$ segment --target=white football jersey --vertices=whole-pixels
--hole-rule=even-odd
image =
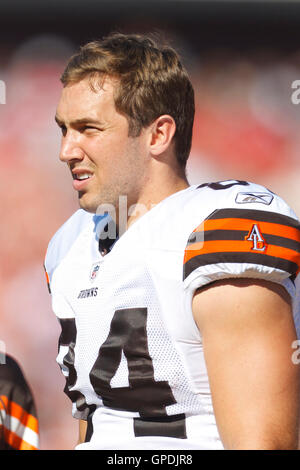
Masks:
[[[79,210],[65,223],[52,239],[48,248],[45,265],[52,297],[53,309],[61,324],[62,329],[57,360],[66,378],[65,391],[73,403],[73,417],[88,420],[87,442],[77,445],[77,449],[223,449],[216,424],[200,334],[192,315],[192,298],[195,290],[216,280],[240,277],[266,279],[283,285],[295,299],[295,281],[300,265],[300,226],[296,216],[283,200],[262,186],[240,181],[227,181],[190,187],[166,198],[141,217],[115,241],[106,240],[108,216],[98,216]],[[299,323],[297,313],[295,308],[295,322]]]

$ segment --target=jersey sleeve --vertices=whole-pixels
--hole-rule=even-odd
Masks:
[[[55,271],[55,270],[67,254],[80,233],[84,228],[95,216],[81,209],[79,209],[63,224],[50,240],[46,253],[44,263],[44,267],[48,289],[50,294],[52,293],[51,288],[52,277]]]
[[[241,277],[263,279],[283,284],[292,296],[294,291],[294,281],[299,272],[300,264],[300,227],[299,220],[290,216],[288,209],[284,213],[246,208],[231,207],[217,209],[208,216],[189,236],[184,255],[183,277],[185,289],[191,294],[198,288],[221,279]]]
[[[0,365],[0,447],[4,450],[37,450],[39,447],[39,428],[38,421],[34,399],[30,388],[17,362],[11,357],[7,355],[5,363]]]
[[[79,209],[63,224],[50,240],[47,249],[44,262],[44,267],[48,289],[50,294],[52,294],[52,279],[56,269],[68,254],[76,240],[80,235],[89,225],[95,234],[95,238],[97,239],[102,229],[110,219],[108,213],[101,215],[93,214],[81,209]]]

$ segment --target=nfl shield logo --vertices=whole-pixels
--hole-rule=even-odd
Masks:
[[[99,271],[100,267],[100,263],[94,263],[92,266],[92,268],[90,274],[90,280],[93,281],[96,277]]]

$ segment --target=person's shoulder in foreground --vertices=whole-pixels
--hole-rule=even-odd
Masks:
[[[6,354],[0,365],[0,448],[3,450],[37,450],[39,447],[39,427],[35,403],[31,389],[17,361],[11,356]]]

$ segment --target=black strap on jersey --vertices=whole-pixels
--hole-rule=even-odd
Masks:
[[[103,256],[110,252],[113,246],[118,239],[119,238],[118,233],[118,228],[113,220],[110,220],[105,226],[103,230],[100,234],[98,247],[101,254]]]

